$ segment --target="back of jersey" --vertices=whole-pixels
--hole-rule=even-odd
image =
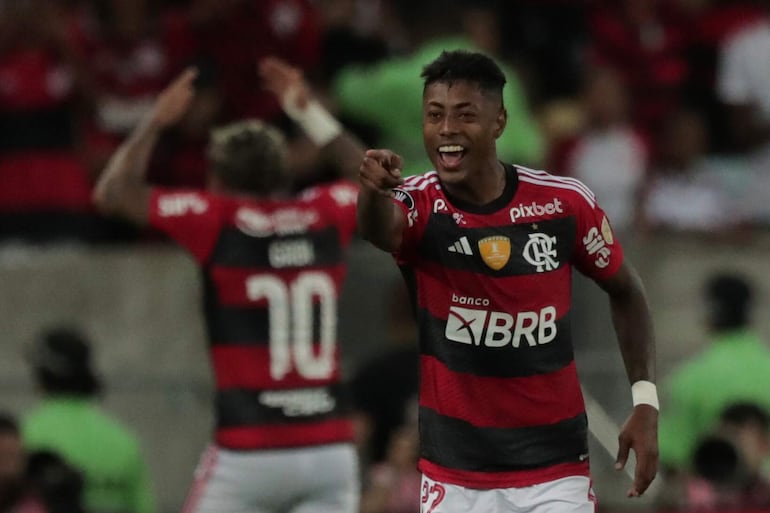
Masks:
[[[344,257],[355,227],[355,187],[340,183],[310,190],[299,198],[279,201],[221,197],[200,193],[154,193],[152,222],[190,250],[201,265],[205,286],[205,315],[216,386],[217,443],[223,447],[246,450],[306,446],[352,440],[352,430],[340,383],[337,338],[337,302],[346,269]],[[164,204],[197,202],[197,207],[177,208],[176,215],[163,216]]]

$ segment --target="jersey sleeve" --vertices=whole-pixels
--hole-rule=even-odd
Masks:
[[[430,213],[429,207],[430,201],[425,191],[427,183],[422,175],[416,175],[407,178],[402,186],[394,189],[393,201],[402,211],[406,220],[403,232],[401,245],[394,255],[399,264],[408,263],[417,253]]]
[[[601,280],[609,278],[615,274],[623,262],[623,250],[613,231],[609,220],[591,192],[584,185],[580,184],[585,193],[576,196],[573,201],[577,223],[577,234],[575,242],[574,265],[583,274],[595,280]]]
[[[215,244],[223,222],[220,205],[216,198],[204,192],[188,190],[170,190],[158,188],[152,190],[150,201],[150,225],[164,233],[189,251],[198,262],[202,263],[206,261],[213,250]]]

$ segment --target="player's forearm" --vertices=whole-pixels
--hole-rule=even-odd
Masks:
[[[632,384],[641,380],[655,382],[655,348],[653,327],[648,305],[640,278],[633,269],[629,269],[624,283],[610,291],[610,303],[613,321],[623,359],[629,380]]]
[[[333,164],[341,177],[353,181],[357,179],[360,163],[364,157],[364,148],[357,138],[347,131],[343,132],[322,148],[322,154],[324,159]]]
[[[134,130],[127,140],[123,142],[110,159],[99,179],[94,190],[94,202],[100,210],[128,217],[136,217],[133,213],[142,197],[146,195],[146,173],[152,151],[161,133],[162,129],[150,119],[145,119]]]
[[[397,250],[401,241],[401,231],[397,215],[401,215],[391,198],[365,186],[362,186],[358,196],[357,212],[359,231],[362,237],[384,251],[393,252]]]
[[[302,130],[305,134],[321,151],[322,158],[333,165],[342,177],[353,180],[357,177],[359,165],[364,156],[364,146],[351,134],[341,124],[317,99],[311,98],[302,107],[296,102],[296,94],[287,94],[282,101],[282,107],[284,111]]]

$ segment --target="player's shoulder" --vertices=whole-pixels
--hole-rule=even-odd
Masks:
[[[534,201],[555,198],[573,208],[578,209],[587,207],[593,209],[597,204],[596,197],[589,187],[576,178],[555,175],[542,170],[533,169],[518,165],[514,165],[519,183],[519,192],[516,197]]]
[[[421,174],[413,175],[409,176],[404,179],[403,183],[394,189],[394,199],[406,205],[409,209],[413,209],[422,199],[430,199],[441,195],[441,187],[438,174],[434,169]]]
[[[398,187],[398,189],[411,192],[436,190],[440,188],[440,184],[438,174],[434,169],[423,173],[409,176],[404,179],[403,184]]]
[[[301,191],[297,197],[299,204],[307,204],[321,202],[328,202],[337,207],[342,208],[354,206],[356,203],[358,192],[358,185],[349,180],[342,179],[315,185],[307,188]]]

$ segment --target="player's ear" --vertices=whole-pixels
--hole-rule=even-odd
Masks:
[[[507,112],[505,108],[501,106],[495,120],[495,124],[494,135],[496,139],[501,136],[506,126],[507,122]]]

